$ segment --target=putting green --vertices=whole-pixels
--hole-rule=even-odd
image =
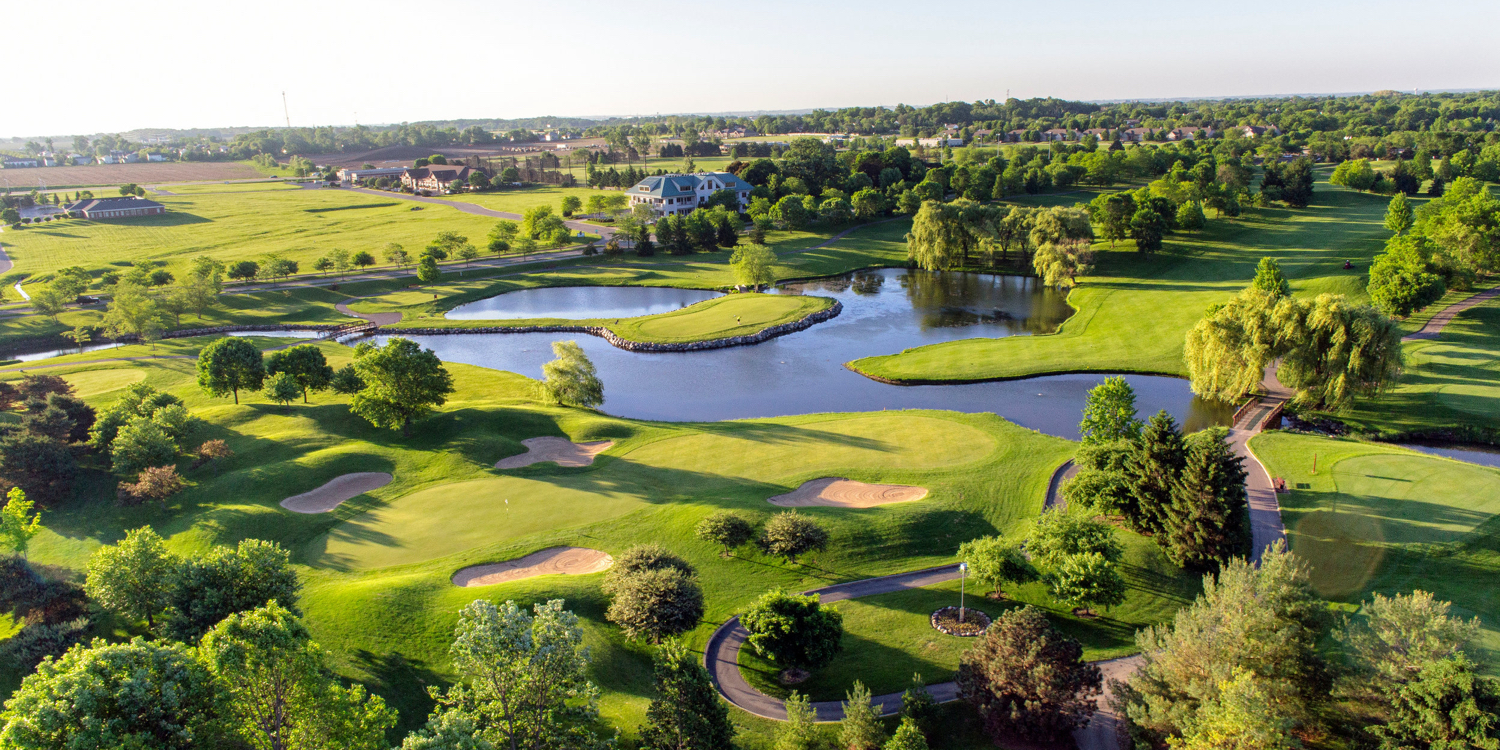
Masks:
[[[130,368],[89,370],[67,374],[60,377],[72,385],[79,397],[85,398],[122,389],[145,379],[146,374],[143,370]]]
[[[1426,456],[1385,454],[1360,456],[1340,461],[1332,468],[1338,495],[1330,499],[1341,513],[1361,516],[1379,525],[1378,538],[1392,544],[1427,543],[1445,543],[1459,540],[1495,514],[1500,513],[1500,474],[1488,469]]]
[[[623,515],[642,504],[641,496],[609,490],[580,489],[559,481],[528,479],[507,476],[444,484],[420,490],[393,501],[388,507],[372,510],[343,523],[317,539],[308,548],[308,562],[313,566],[369,569],[405,564],[441,557],[478,546],[545,531],[574,527]],[[593,483],[574,480],[593,489]]]
[[[930,469],[954,466],[980,460],[996,449],[996,440],[986,432],[961,423],[936,418],[894,414],[792,424],[736,423],[736,429],[715,430],[651,443],[626,455],[629,460],[654,465],[669,465],[677,469],[772,482],[804,477],[809,469]]]
[[[789,295],[737,294],[701,302],[678,311],[623,321],[612,327],[619,335],[638,340],[666,342],[685,341],[746,335],[770,326],[795,321],[828,306],[826,298]]]

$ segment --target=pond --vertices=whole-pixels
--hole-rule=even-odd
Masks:
[[[127,345],[116,342],[88,344],[81,348],[74,346],[11,355],[7,358],[23,362],[29,362],[75,354],[95,352]],[[273,330],[271,331],[240,331],[223,334],[234,337],[253,337],[314,339],[324,334],[322,332],[309,330]]]
[[[1402,446],[1421,452],[1484,466],[1500,468],[1500,450],[1483,446],[1452,445],[1448,444],[1438,445],[1428,445],[1412,443],[1406,443]]]
[[[1107,377],[1103,374],[1073,374],[964,385],[896,386],[871,380],[844,368],[844,363],[864,356],[892,353],[914,346],[968,338],[1023,335],[1053,331],[1071,312],[1060,294],[1021,277],[882,269],[787,286],[777,292],[815,294],[837,298],[845,305],[841,315],[805,330],[752,346],[683,353],[636,353],[619,349],[594,336],[562,333],[483,334],[412,336],[424,347],[432,348],[441,358],[541,378],[541,365],[553,358],[552,342],[575,339],[595,364],[605,387],[604,412],[623,417],[665,421],[711,421],[813,413],[915,408],[995,413],[1016,423],[1054,435],[1076,439],[1085,393]],[[1228,423],[1234,407],[1194,399],[1184,379],[1127,374],[1143,417],[1164,408],[1190,429]]]
[[[468,320],[623,318],[665,313],[723,295],[715,291],[658,287],[579,286],[575,287],[550,287],[519,290],[460,305],[444,315],[447,319]]]

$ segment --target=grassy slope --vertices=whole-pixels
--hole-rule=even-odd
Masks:
[[[589,196],[601,194],[601,191],[585,188],[568,188],[553,186],[533,186],[519,189],[477,193],[462,193],[444,196],[442,199],[471,203],[494,210],[519,214],[537,206],[549,206],[555,215],[561,215],[561,199],[565,196],[577,196],[586,204]]]
[[[227,262],[256,258],[268,252],[278,252],[308,268],[313,260],[334,248],[370,252],[379,257],[386,242],[402,243],[411,251],[419,250],[440,231],[451,230],[473,238],[484,238],[495,220],[466,214],[447,206],[413,204],[395,197],[385,198],[331,189],[310,190],[260,190],[249,192],[152,197],[167,206],[166,215],[114,221],[71,220],[3,234],[3,241],[18,270],[39,277],[62,267],[78,265],[96,272],[126,266],[137,260],[165,261],[168,269],[179,275],[196,256],[205,255]],[[390,203],[382,207],[324,211],[308,211],[351,206],[369,206]]]
[[[1384,445],[1271,431],[1253,439],[1252,447],[1273,476],[1285,477],[1293,492],[1279,496],[1292,550],[1312,563],[1314,584],[1321,594],[1337,601],[1360,602],[1376,592],[1388,595],[1420,588],[1452,602],[1460,615],[1480,617],[1483,627],[1482,641],[1493,657],[1500,654],[1500,518],[1500,471]],[[1318,473],[1312,474],[1314,455]]]
[[[1177,234],[1168,240],[1166,251],[1153,257],[1140,257],[1128,241],[1100,254],[1097,270],[1070,294],[1069,301],[1079,312],[1055,334],[1001,339],[972,339],[911,349],[899,354],[858,359],[850,366],[869,375],[896,380],[953,380],[1021,377],[1058,371],[1126,371],[1183,374],[1182,351],[1184,335],[1210,305],[1221,302],[1247,285],[1261,256],[1277,257],[1297,294],[1340,293],[1362,300],[1369,259],[1379,252],[1388,233],[1382,227],[1385,199],[1336,188],[1320,180],[1314,204],[1306,210],[1275,209],[1255,210],[1236,220],[1210,220],[1207,230],[1197,235]],[[1355,261],[1356,270],[1342,270],[1344,259]]]
[[[190,359],[61,367],[95,406],[108,404],[126,384],[140,380],[178,394],[206,422],[196,439],[224,438],[237,454],[221,464],[186,472],[193,485],[161,507],[117,508],[110,501],[114,479],[95,467],[81,473],[76,500],[45,513],[46,532],[32,544],[36,561],[80,572],[91,550],[142,524],[153,525],[182,553],[252,537],[273,539],[293,550],[306,584],[302,606],[318,639],[336,654],[339,671],[369,684],[402,709],[404,728],[420,722],[428,706],[421,687],[444,680],[452,625],[458,608],[475,597],[532,601],[559,596],[584,617],[609,720],[629,730],[642,718],[650,683],[646,648],[625,642],[602,619],[601,576],[549,577],[471,590],[452,588],[447,578],[465,565],[508,559],[554,544],[578,544],[617,553],[636,542],[658,541],[689,558],[701,571],[709,612],[691,641],[700,648],[710,629],[772,585],[801,589],[944,562],[961,541],[980,534],[1017,529],[1037,514],[1051,469],[1072,451],[1069,443],[1016,427],[993,416],[924,412],[812,416],[699,425],[641,423],[532,404],[530,381],[511,374],[451,364],[459,390],[441,412],[417,425],[409,441],[350,416],[342,398],[320,393],[309,406],[276,407],[250,397],[242,406],[207,398],[195,387]],[[832,529],[834,545],[805,565],[793,566],[750,552],[726,560],[691,534],[697,519],[718,508],[734,508],[763,519],[773,510],[763,499],[827,474],[931,488],[930,500],[871,510],[806,509]],[[548,465],[498,473],[492,462],[521,451],[520,439],[547,434],[618,442],[590,469],[566,470]],[[295,516],[276,507],[278,500],[352,471],[391,471],[396,481],[325,516]],[[348,348],[323,343],[334,367],[347,362]],[[545,525],[520,519],[528,503],[549,516]],[[483,492],[453,492],[457,482],[478,482]],[[547,500],[566,496],[567,507],[540,508]],[[740,717],[754,731],[763,724]]]
[[[1395,386],[1380,394],[1357,402],[1348,412],[1337,416],[1350,424],[1368,432],[1436,430],[1461,425],[1494,428],[1500,419],[1500,306],[1493,301],[1462,313],[1445,328],[1439,339],[1409,342],[1404,347],[1406,370]]]

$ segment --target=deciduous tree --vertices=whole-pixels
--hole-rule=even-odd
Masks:
[[[1137,416],[1135,391],[1121,375],[1107,378],[1088,392],[1080,426],[1080,441],[1086,445],[1094,445],[1123,440],[1135,441],[1140,438],[1143,424]]]
[[[836,609],[822,609],[818,595],[798,595],[775,589],[761,596],[740,618],[748,633],[747,643],[760,655],[783,667],[809,669],[816,669],[827,665],[841,648],[840,641],[843,635],[842,616]]]
[[[598,406],[604,402],[603,387],[594,365],[576,341],[552,342],[555,359],[543,365],[544,378],[541,386],[547,397],[556,403],[571,406],[588,408]]]
[[[1024,584],[1037,580],[1039,575],[1018,544],[999,536],[986,536],[961,544],[956,557],[962,562],[968,562],[970,574],[978,582],[993,588],[995,597],[1003,597],[1002,587],[1006,584]]]
[[[211,396],[218,397],[232,393],[238,405],[238,389],[259,390],[262,386],[266,375],[262,353],[250,342],[240,337],[223,337],[212,342],[200,352],[197,362],[197,381],[200,387]]]
[[[276,543],[255,539],[245,539],[237,547],[217,546],[204,554],[184,559],[172,577],[165,631],[168,636],[184,642],[194,641],[230,614],[256,609],[273,600],[296,615],[300,584],[296,572],[290,568],[289,554]]]
[[[763,529],[760,544],[767,554],[782,556],[795,565],[798,555],[826,549],[829,539],[829,534],[825,529],[810,518],[793,511],[785,511],[772,517]]]
[[[366,341],[355,349],[353,367],[365,387],[353,395],[350,410],[378,427],[401,430],[403,436],[409,436],[410,424],[435,408],[443,405],[454,388],[451,376],[433,351],[424,349],[409,339],[394,337],[380,348]]]
[[[334,374],[332,367],[328,365],[322,350],[315,345],[303,344],[272,353],[265,361],[265,370],[267,374],[273,376],[279,373],[287,373],[296,383],[305,403],[307,404],[309,391],[321,391],[330,387]]]
[[[704,518],[696,527],[697,536],[705,541],[722,546],[721,557],[728,557],[732,549],[743,545],[754,539],[755,533],[753,525],[743,517],[731,511],[718,511]]]
[[[735,729],[729,718],[728,708],[720,699],[707,671],[699,661],[691,657],[685,646],[677,641],[668,641],[658,648],[654,658],[654,685],[656,694],[646,712],[646,721],[641,730],[641,747],[647,750],[716,750],[731,747]]]
[[[0,507],[0,541],[7,549],[23,558],[26,558],[30,540],[41,532],[41,512],[33,512],[34,503],[27,499],[26,492],[19,487],[11,487],[7,494],[5,506]]]
[[[85,587],[89,599],[105,609],[132,621],[145,620],[149,628],[155,629],[156,619],[168,606],[170,582],[181,559],[168,550],[160,536],[147,525],[128,532],[119,543],[100,547],[89,559]]]

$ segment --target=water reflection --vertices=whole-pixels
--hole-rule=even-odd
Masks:
[[[993,326],[1005,335],[1050,333],[1073,313],[1063,294],[1041,284],[1039,279],[1028,277],[897,269],[882,269],[857,272],[840,277],[786,285],[777,290],[782,293],[832,296],[843,300],[847,297],[892,296],[884,306],[889,314],[898,314],[904,307],[921,329],[965,327],[979,325]]]
[[[631,287],[581,286],[577,287],[551,287],[517,290],[458,306],[444,316],[449,319],[465,320],[622,318],[664,313],[723,295],[715,291],[661,287]]]

